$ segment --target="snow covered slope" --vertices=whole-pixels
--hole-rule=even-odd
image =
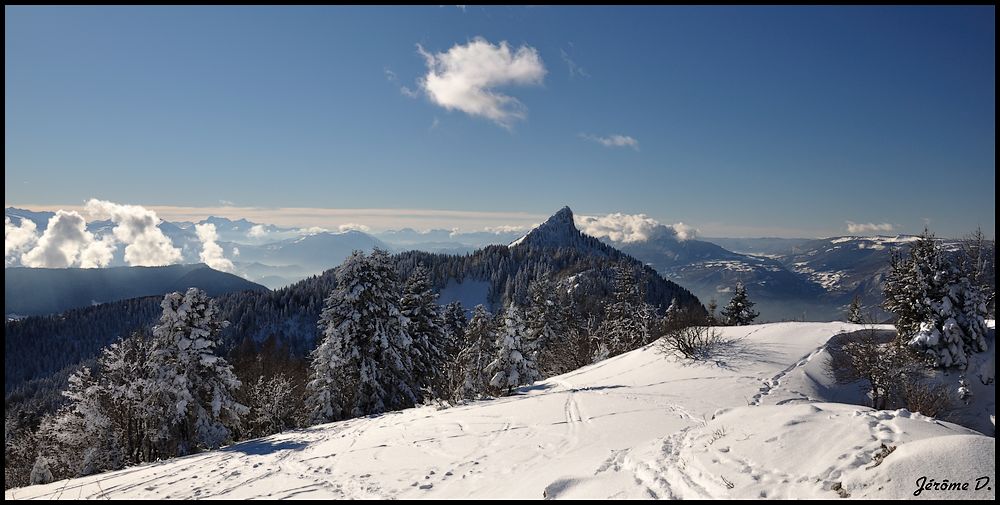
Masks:
[[[822,356],[824,343],[839,332],[861,330],[860,326],[841,323],[780,323],[722,329],[726,337],[743,339],[719,352],[711,361],[694,364],[665,356],[649,346],[522,389],[518,395],[441,410],[425,407],[292,431],[232,446],[216,451],[94,476],[7,491],[4,498],[530,498],[760,498],[837,498],[840,492],[856,497],[903,498],[913,495],[918,477],[964,482],[995,474],[995,440],[959,426],[903,411],[877,411],[853,405],[820,403],[823,379],[804,372]],[[992,481],[989,491],[923,491],[921,498],[995,498]],[[898,447],[880,465],[869,470],[882,444]]]

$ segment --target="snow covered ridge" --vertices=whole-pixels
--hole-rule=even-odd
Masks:
[[[510,498],[839,498],[915,498],[940,499],[995,499],[995,440],[967,428],[904,411],[880,411],[831,401],[858,395],[856,386],[836,386],[822,373],[827,340],[841,332],[861,330],[861,326],[842,323],[779,323],[719,329],[725,338],[740,339],[705,362],[684,361],[660,354],[654,344],[521,389],[518,395],[440,410],[424,407],[295,430],[195,455],[94,476],[5,491],[5,499],[26,498]],[[940,483],[969,484],[966,490],[943,490]],[[975,397],[994,402],[992,391],[980,390]],[[989,477],[989,486],[975,490],[980,477]]]

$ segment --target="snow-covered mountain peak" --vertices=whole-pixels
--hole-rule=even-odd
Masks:
[[[583,236],[574,223],[574,216],[572,211],[568,206],[564,207],[554,214],[543,223],[530,231],[524,236],[510,244],[511,247],[527,242],[537,246],[557,247],[562,246],[571,246],[578,243]]]

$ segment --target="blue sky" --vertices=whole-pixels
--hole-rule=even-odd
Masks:
[[[642,213],[665,223],[685,222],[709,236],[821,236],[847,233],[848,222],[891,225],[892,232],[918,232],[926,221],[940,235],[961,235],[980,224],[991,237],[995,229],[995,7],[632,7],[468,7],[389,8],[293,7],[108,8],[5,7],[5,204],[23,206],[79,206],[90,197],[155,207],[218,207],[414,209],[546,215],[567,204],[581,214]],[[457,56],[481,37],[487,55],[499,54],[504,40],[513,58],[530,70],[517,78],[501,67],[482,91],[507,102],[501,120],[455,106],[446,91],[422,88],[419,79],[446,74],[445,58],[456,55],[456,80],[483,70],[475,55]]]

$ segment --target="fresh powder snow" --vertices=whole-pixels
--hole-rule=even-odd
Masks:
[[[720,349],[708,360],[695,362],[665,355],[653,344],[523,388],[512,396],[442,409],[427,406],[286,432],[191,456],[129,468],[120,471],[6,491],[5,499],[45,498],[179,499],[194,498],[716,498],[912,498],[919,489],[945,481],[969,484],[969,491],[922,490],[917,498],[995,498],[994,483],[976,492],[976,477],[995,477],[995,439],[964,427],[903,410],[883,411],[833,401],[847,386],[838,386],[821,371],[827,342],[836,335],[866,328],[846,323],[775,323],[719,328],[726,339],[738,339]],[[979,391],[988,403],[992,414],[993,391]]]

